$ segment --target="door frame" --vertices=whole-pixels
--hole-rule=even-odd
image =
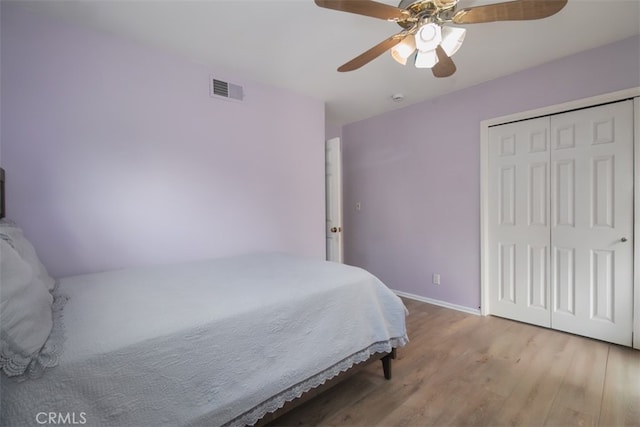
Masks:
[[[481,273],[481,315],[485,316],[491,314],[489,292],[489,250],[488,246],[489,216],[488,196],[489,174],[488,148],[489,144],[489,127],[497,125],[570,111],[633,98],[634,102],[634,185],[633,222],[634,226],[633,285],[634,300],[633,309],[633,347],[640,350],[640,255],[640,214],[635,214],[640,212],[640,87],[628,89],[540,108],[480,121],[480,150],[481,172],[480,205]]]

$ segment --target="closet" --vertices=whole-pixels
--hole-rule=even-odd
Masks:
[[[486,292],[491,314],[628,346],[632,345],[633,319],[633,292],[634,108],[632,99],[488,127],[484,232]]]

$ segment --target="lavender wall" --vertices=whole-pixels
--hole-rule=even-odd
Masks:
[[[345,262],[366,268],[377,275],[391,288],[429,298],[476,309],[480,304],[480,121],[505,115],[633,87],[640,86],[640,37],[636,37],[587,51],[423,103],[348,125],[343,128],[343,149],[345,196]],[[432,284],[432,273],[440,273],[442,284],[438,286]],[[355,211],[355,202],[361,202],[361,211]]]
[[[327,140],[333,138],[338,137],[342,138],[342,126],[332,123],[327,122],[325,125],[325,137]]]
[[[8,2],[2,2],[1,42],[2,128],[1,164],[7,171],[8,215],[22,226],[53,276],[60,276],[137,265],[173,262],[261,250],[277,250],[324,258],[324,102],[251,82],[228,73],[192,63],[180,57],[27,12]],[[247,99],[242,104],[209,98],[209,73],[244,86]]]

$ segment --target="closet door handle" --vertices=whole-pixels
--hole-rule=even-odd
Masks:
[[[627,238],[626,237],[622,237],[621,240],[621,242],[627,242]]]

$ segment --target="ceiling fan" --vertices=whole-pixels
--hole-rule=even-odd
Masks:
[[[435,77],[449,77],[457,70],[451,57],[461,47],[467,29],[451,26],[447,24],[466,24],[513,20],[531,20],[544,18],[554,15],[566,5],[568,0],[521,0],[457,9],[458,0],[401,0],[398,7],[370,0],[314,0],[319,7],[372,17],[395,22],[404,29],[339,67],[337,71],[344,72],[356,70],[390,49],[392,57],[404,66],[410,57],[414,56],[414,65],[419,68],[431,68]]]

